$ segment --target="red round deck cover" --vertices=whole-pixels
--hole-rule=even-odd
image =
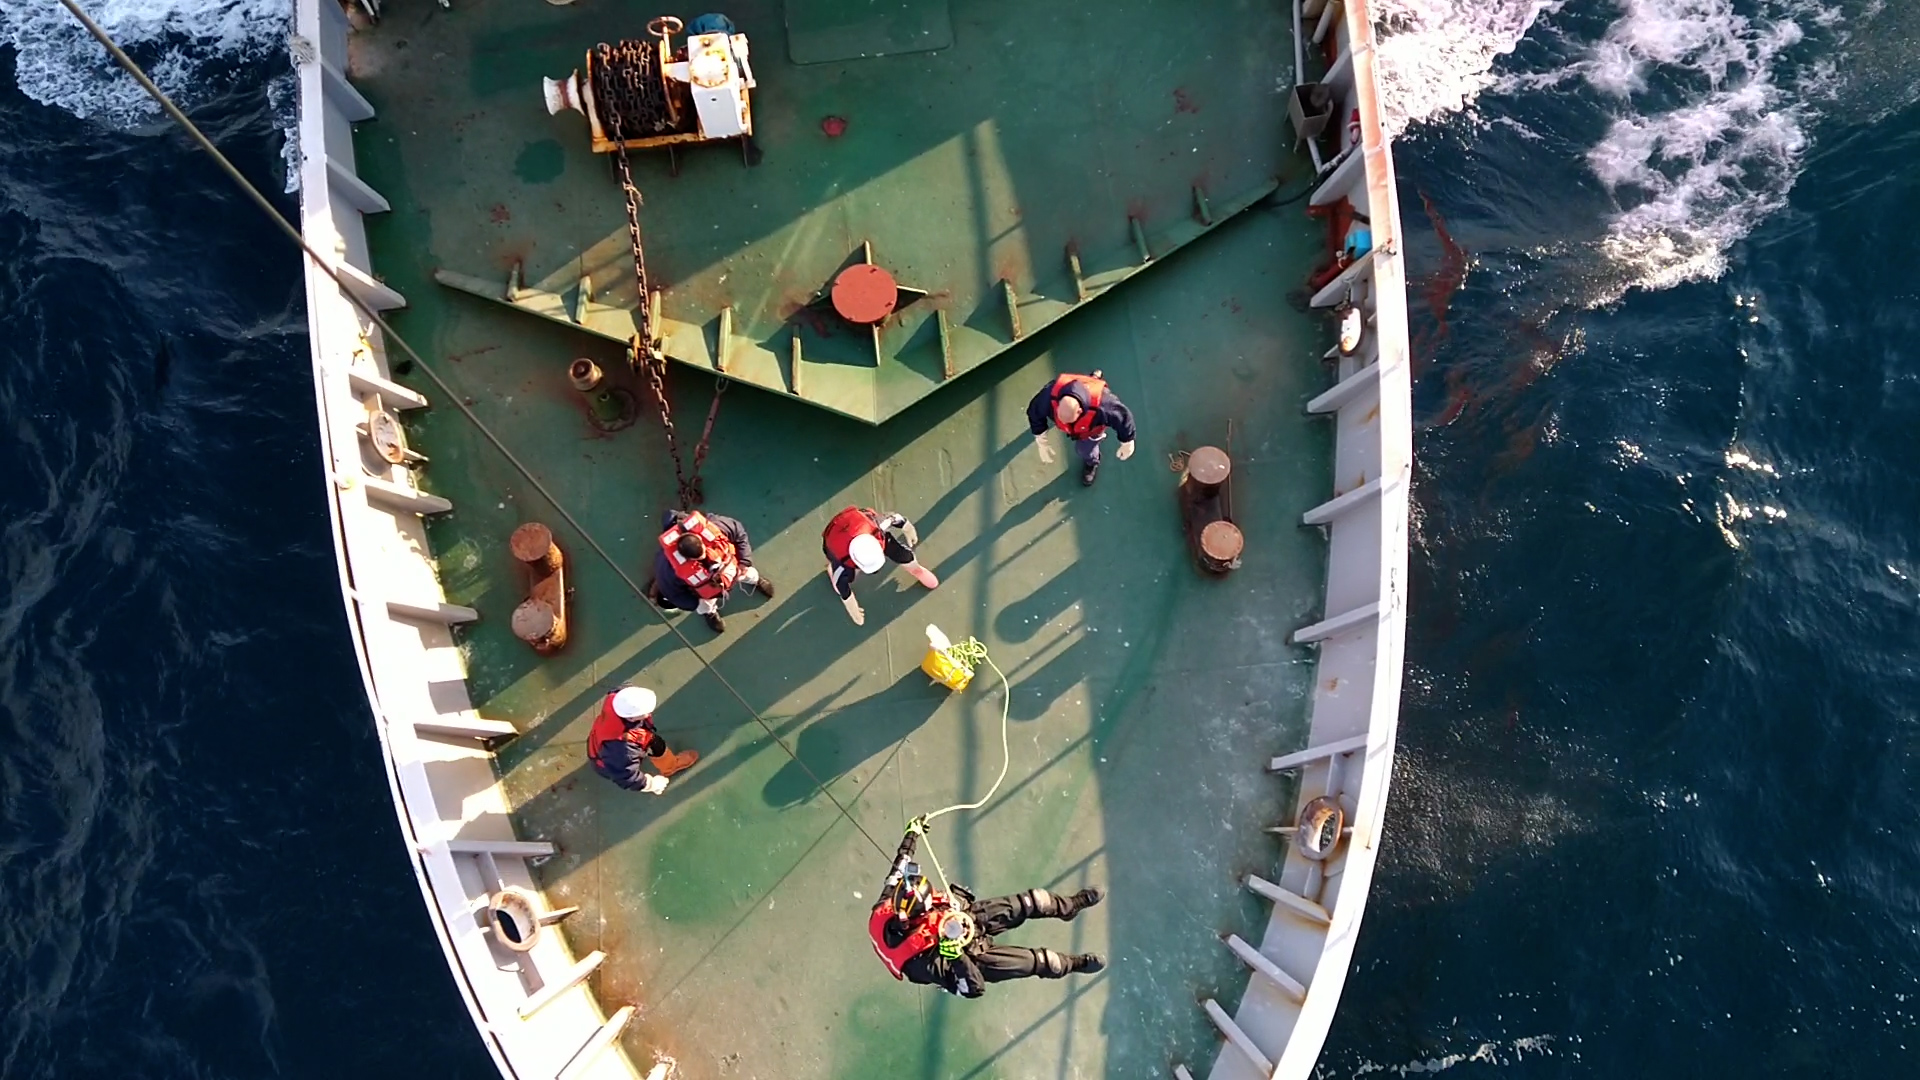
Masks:
[[[895,310],[898,294],[896,281],[892,274],[880,266],[862,263],[851,266],[840,273],[832,286],[831,297],[834,308],[845,319],[855,324],[869,325],[881,322]]]

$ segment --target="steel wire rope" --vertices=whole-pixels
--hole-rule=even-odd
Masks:
[[[59,1],[161,107],[269,219],[298,246],[313,263],[334,282],[353,306],[397,345],[418,368],[425,373],[477,430],[589,545],[629,587],[642,603],[729,692],[860,834],[883,856],[889,852],[873,837],[765,719],[675,624],[646,599],[644,590],[531,471],[470,408],[453,389],[388,322],[351,288],[338,270],[310,245],[306,239],[144,71],[74,0]]]

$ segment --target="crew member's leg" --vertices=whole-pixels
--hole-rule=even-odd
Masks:
[[[889,560],[900,565],[919,582],[929,589],[936,588],[939,582],[938,576],[928,568],[918,563],[915,552],[890,531],[883,536],[883,551]]]
[[[647,750],[654,768],[662,775],[670,777],[695,763],[700,755],[695,751],[673,752],[664,738],[654,729]]]
[[[1091,974],[1103,969],[1104,961],[1094,954],[1067,955],[1050,949],[1035,949],[1023,947],[994,945],[974,950],[969,954],[980,968],[983,979],[989,983],[1032,977],[1056,979],[1075,973]]]
[[[982,936],[993,936],[1015,929],[1030,918],[1052,918],[1070,922],[1082,909],[1098,904],[1104,897],[1103,891],[1093,886],[1066,896],[1057,895],[1045,889],[1032,889],[1016,894],[974,901],[969,909]]]
[[[1101,436],[1076,440],[1075,445],[1076,450],[1083,463],[1082,480],[1084,485],[1091,485],[1094,481],[1101,461],[1100,442],[1104,436],[1103,432]]]

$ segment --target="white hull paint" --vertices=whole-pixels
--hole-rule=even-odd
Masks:
[[[427,406],[424,398],[391,384],[384,344],[327,274],[310,264],[305,275],[316,404],[325,486],[346,613],[408,856],[455,983],[485,1045],[506,1080],[633,1080],[640,1075],[617,1045],[631,1007],[604,1014],[583,981],[596,957],[575,958],[559,933],[542,933],[529,953],[516,953],[495,942],[484,917],[488,899],[501,886],[536,888],[527,863],[546,849],[515,841],[485,738],[512,733],[512,726],[476,716],[465,695],[465,663],[453,641],[450,625],[466,612],[445,602],[427,546],[423,513],[445,512],[451,505],[416,490],[410,472],[375,459],[359,429],[376,394],[390,410]],[[355,174],[351,125],[373,113],[344,77],[349,24],[334,0],[296,0],[294,51],[300,87],[301,231],[321,254],[333,257],[358,294],[377,310],[404,306],[405,299],[374,278],[362,215],[384,211],[387,202]]]
[[[1384,822],[1398,719],[1406,620],[1409,486],[1412,465],[1409,354],[1401,228],[1389,142],[1378,108],[1371,24],[1367,0],[1345,0],[1345,4],[1307,5],[1308,14],[1339,9],[1320,23],[1342,43],[1331,72],[1337,100],[1332,124],[1342,128],[1357,109],[1361,142],[1334,166],[1310,201],[1317,206],[1345,199],[1369,219],[1374,251],[1314,297],[1314,307],[1331,308],[1352,296],[1367,317],[1366,337],[1355,355],[1338,359],[1334,385],[1309,404],[1309,412],[1330,416],[1335,426],[1334,478],[1328,500],[1306,514],[1303,524],[1322,526],[1330,533],[1323,619],[1294,633],[1296,643],[1314,642],[1318,653],[1307,748],[1273,758],[1270,766],[1300,775],[1295,810],[1275,820],[1293,822],[1306,803],[1326,794],[1339,800],[1352,836],[1329,860],[1314,863],[1290,846],[1278,880],[1250,879],[1247,887],[1272,902],[1271,916],[1256,947],[1236,938],[1223,943],[1248,965],[1250,981],[1234,1012],[1202,1004],[1225,1040],[1208,1076],[1213,1080],[1305,1080],[1310,1077],[1341,998],[1369,891]]]

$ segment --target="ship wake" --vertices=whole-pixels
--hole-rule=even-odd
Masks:
[[[1396,132],[1450,123],[1514,128],[1534,141],[1584,140],[1571,148],[1607,198],[1603,219],[1580,250],[1590,262],[1578,301],[1588,306],[1611,303],[1631,289],[1659,289],[1724,274],[1732,247],[1785,205],[1821,122],[1867,119],[1920,99],[1920,85],[1907,49],[1920,20],[1885,4],[1814,0],[1617,0],[1598,9],[1549,0],[1379,0],[1381,83],[1389,124]]]
[[[261,62],[285,63],[292,17],[292,0],[81,0],[81,7],[141,64],[155,82],[186,110],[210,101],[225,91],[258,85]],[[124,73],[64,8],[50,0],[0,0],[0,42],[13,47],[17,87],[32,100],[117,129],[167,130],[159,107]],[[286,190],[293,191],[297,177],[296,95],[290,69],[276,75],[266,86],[276,123],[285,136]]]

